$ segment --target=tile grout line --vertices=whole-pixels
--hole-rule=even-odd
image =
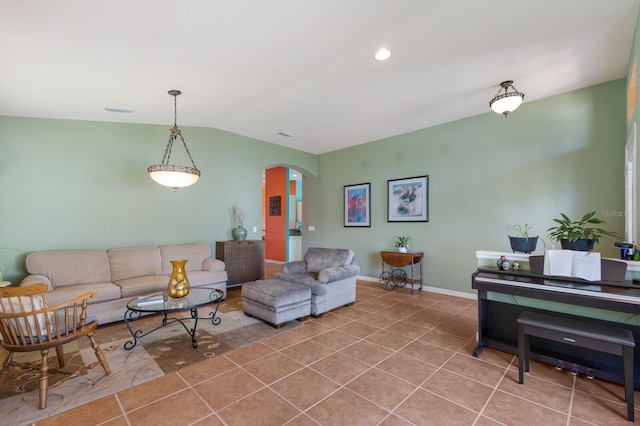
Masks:
[[[510,362],[508,366],[505,368],[500,380],[498,380],[487,400],[481,409],[477,416],[474,422],[474,426],[482,417],[487,417],[494,421],[500,422],[494,419],[483,414],[486,408],[493,397],[498,390],[499,385],[506,376],[509,371],[509,368],[514,364],[515,357],[513,357]]]

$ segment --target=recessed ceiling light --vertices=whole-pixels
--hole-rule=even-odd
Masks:
[[[137,110],[136,108],[120,106],[106,106],[104,109],[105,111],[110,112],[128,113],[132,113],[136,111]]]
[[[375,53],[374,58],[379,61],[383,61],[389,59],[391,55],[391,53],[388,49],[384,48],[381,48]]]

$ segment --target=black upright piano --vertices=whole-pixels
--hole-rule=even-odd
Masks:
[[[524,311],[544,312],[559,316],[584,318],[586,315],[573,307],[587,307],[622,313],[620,323],[595,317],[604,315],[589,315],[591,321],[598,321],[614,326],[631,330],[638,345],[634,353],[634,387],[640,390],[640,286],[628,282],[608,281],[588,281],[574,278],[554,277],[523,271],[502,271],[495,268],[479,268],[472,276],[472,287],[478,291],[478,344],[472,354],[479,358],[484,347],[492,347],[506,352],[517,353],[517,318]],[[547,340],[531,338],[531,358],[536,360],[554,365],[561,361],[569,366],[576,365],[582,372],[588,366],[595,377],[623,384],[622,362],[619,357]],[[503,296],[492,297],[492,292]],[[540,301],[565,304],[540,303]],[[590,314],[595,311],[582,309]],[[528,301],[517,296],[532,299]]]

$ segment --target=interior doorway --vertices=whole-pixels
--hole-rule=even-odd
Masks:
[[[262,219],[263,239],[265,243],[265,260],[273,262],[285,262],[302,259],[302,205],[303,201],[302,190],[302,173],[295,169],[283,166],[275,166],[263,169],[263,182]]]

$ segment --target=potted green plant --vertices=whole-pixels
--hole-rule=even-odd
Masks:
[[[580,251],[588,251],[593,249],[595,243],[599,243],[599,238],[605,236],[617,236],[619,235],[594,225],[598,225],[606,223],[603,219],[595,217],[595,211],[586,214],[579,220],[575,221],[571,220],[567,215],[561,213],[561,218],[555,218],[552,220],[558,224],[548,229],[549,237],[554,241],[560,241],[562,248],[565,249]]]
[[[524,224],[524,226],[517,224],[511,226],[507,227],[507,232],[511,231],[517,235],[515,236],[508,235],[511,247],[513,252],[532,253],[536,248],[539,236],[530,236],[530,233],[535,225]]]
[[[398,250],[400,252],[406,253],[409,247],[410,240],[412,240],[412,236],[396,236],[396,239],[395,246]]]

